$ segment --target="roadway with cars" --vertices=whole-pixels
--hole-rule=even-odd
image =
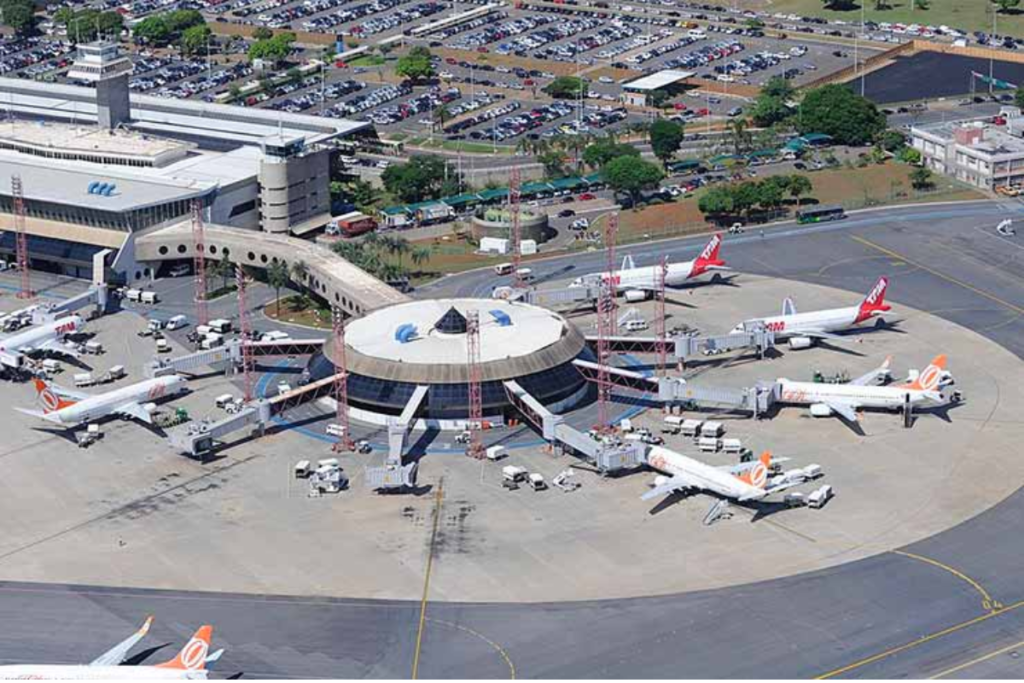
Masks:
[[[802,677],[837,675],[893,678],[937,675],[1021,677],[1022,669],[1013,656],[1024,637],[1024,595],[1019,538],[1024,498],[1020,491],[968,522],[906,548],[818,572],[721,590],[626,600],[512,605],[439,603],[424,601],[380,601],[175,592],[12,583],[0,583],[0,612],[10,627],[0,645],[0,662],[85,662],[134,629],[148,612],[158,614],[151,644],[179,643],[197,623],[215,623],[215,646],[229,648],[216,670],[223,676],[240,672],[256,677],[506,677]],[[1024,216],[1019,203],[976,202],[950,205],[925,205],[866,212],[832,224],[797,227],[786,225],[727,239],[722,254],[738,270],[864,291],[880,271],[892,276],[891,299],[964,325],[1024,357],[1024,270],[1019,239],[995,235],[994,225],[1003,218]],[[421,291],[422,296],[485,293],[496,281],[488,269],[451,277]],[[600,252],[530,264],[538,275],[565,277],[594,271],[604,264]],[[623,248],[642,264],[665,252],[673,259],[694,254],[703,237]],[[776,522],[763,519],[765,534],[779,533]]]

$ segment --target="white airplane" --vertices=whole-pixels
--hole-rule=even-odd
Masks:
[[[803,313],[798,313],[791,297],[784,300],[782,314],[778,316],[752,319],[736,325],[732,332],[742,332],[753,323],[763,323],[766,329],[775,333],[776,338],[787,338],[792,349],[808,348],[818,339],[841,339],[834,332],[851,329],[892,309],[883,301],[889,282],[886,277],[881,277],[858,306],[822,310]]]
[[[161,664],[145,666],[121,666],[131,648],[147,634],[153,620],[151,615],[137,632],[91,662],[87,665],[18,665],[0,666],[0,680],[109,680],[116,679],[129,680],[152,679],[207,679],[206,665],[219,659],[223,653],[223,649],[208,656],[212,634],[212,627],[208,625],[200,627],[181,651],[172,659]]]
[[[55,352],[77,357],[78,353],[63,344],[64,337],[82,330],[85,321],[79,316],[71,315],[54,321],[34,326],[22,331],[0,338],[0,365],[16,369],[22,367],[25,353],[44,351]]]
[[[669,287],[679,287],[689,280],[707,272],[730,270],[719,257],[723,236],[719,233],[714,235],[695,260],[676,263],[668,263],[665,274],[665,284]],[[660,288],[662,273],[661,265],[635,267],[632,256],[625,256],[622,268],[613,274],[617,292],[623,292],[628,301],[639,301],[645,299],[653,292]],[[606,272],[596,276],[583,276],[573,281],[571,286],[583,286],[595,282],[609,282],[613,277]]]
[[[756,462],[724,467],[713,466],[660,446],[653,446],[648,454],[647,465],[664,474],[655,478],[653,488],[641,496],[642,501],[684,489],[688,489],[711,492],[740,502],[760,500],[770,495],[799,484],[804,480],[786,480],[774,486],[767,486],[769,471],[772,463],[771,454],[765,451]]]
[[[911,405],[928,402],[939,404],[947,401],[941,389],[952,381],[950,374],[945,370],[947,359],[945,355],[938,355],[931,362],[928,367],[910,381],[897,385],[875,386],[878,379],[889,374],[890,357],[886,359],[882,366],[846,384],[818,383],[778,379],[781,388],[780,401],[784,403],[809,406],[811,416],[818,417],[837,415],[850,423],[859,421],[857,411],[862,408],[887,409],[901,409],[908,400]]]
[[[18,411],[62,426],[71,428],[112,415],[137,419],[147,424],[152,424],[152,416],[144,404],[179,394],[185,390],[188,381],[182,375],[170,375],[146,380],[97,395],[88,395],[50,384],[38,378],[34,379],[38,399],[43,407],[42,411],[20,408],[14,408]]]

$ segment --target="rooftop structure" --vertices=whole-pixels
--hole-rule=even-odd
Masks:
[[[913,126],[910,133],[911,145],[921,153],[924,165],[928,168],[980,188],[993,189],[1000,186],[1024,186],[1024,119],[1016,108],[1005,108],[1007,117],[1002,125],[996,125],[991,118],[963,120]]]
[[[663,70],[642,77],[623,85],[623,89],[638,91],[652,91],[687,80],[695,75],[694,72],[675,70]]]
[[[350,374],[348,388],[351,405],[378,414],[395,415],[400,413],[418,385],[429,387],[423,417],[442,419],[465,419],[468,412],[469,390],[467,315],[474,310],[479,317],[479,366],[485,415],[502,415],[511,407],[503,382],[513,380],[544,404],[562,409],[583,400],[587,393],[584,379],[571,363],[576,357],[592,358],[582,334],[572,323],[554,312],[527,304],[487,299],[443,299],[410,302],[381,308],[349,323],[346,329],[346,361]],[[324,354],[311,360],[310,372],[314,380],[334,374],[333,349],[329,345]]]
[[[182,141],[146,135],[126,129],[106,130],[91,126],[10,119],[0,124],[0,149],[7,149],[44,158],[84,161],[114,165],[161,167],[184,157],[195,145]]]

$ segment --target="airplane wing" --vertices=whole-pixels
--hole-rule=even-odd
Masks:
[[[677,474],[661,485],[653,488],[641,496],[641,500],[648,500],[685,488],[699,488],[696,484],[688,478]]]
[[[154,618],[153,616],[149,616],[140,629],[131,636],[90,662],[90,666],[117,666],[122,663],[132,647],[145,637],[149,630]]]
[[[879,378],[886,377],[890,374],[891,355],[885,359],[885,360],[879,367],[851,381],[850,385],[863,386],[876,384]]]
[[[797,334],[800,336],[804,336],[818,339],[840,341],[844,340],[845,337],[820,330],[803,330]]]
[[[152,417],[150,413],[144,409],[142,405],[137,402],[130,402],[119,407],[112,412],[125,417],[135,418],[147,424],[153,425]]]
[[[833,400],[824,402],[832,411],[846,420],[852,423],[856,423],[858,420],[856,412],[856,406],[852,404]]]
[[[75,358],[79,358],[80,354],[72,347],[63,343],[56,339],[51,339],[35,347],[35,351],[48,351],[65,355]]]

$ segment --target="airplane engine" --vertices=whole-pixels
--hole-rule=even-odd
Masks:
[[[801,336],[797,337],[791,337],[788,341],[789,347],[794,350],[798,350],[810,348],[813,344],[813,339],[805,336]]]
[[[158,407],[156,403],[151,402],[142,405],[143,410],[145,410],[148,414],[152,415],[157,411]]]
[[[819,403],[810,405],[810,412],[813,417],[828,417],[832,415],[833,411],[828,405]]]
[[[663,485],[669,481],[669,477],[662,475],[658,475],[653,481],[652,487],[658,487]]]
[[[649,292],[642,290],[626,290],[624,294],[625,300],[630,303],[638,303],[644,301],[648,298]]]

